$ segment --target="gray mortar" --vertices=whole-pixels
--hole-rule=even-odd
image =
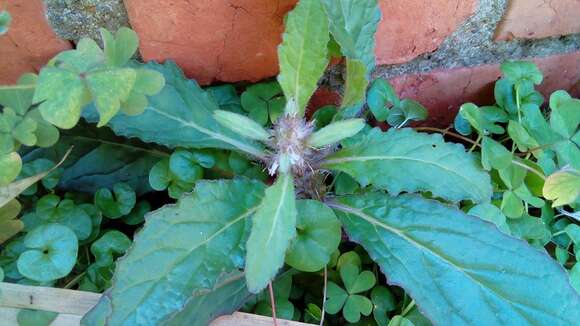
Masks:
[[[122,0],[44,0],[47,10],[47,17],[54,30],[61,38],[69,40],[76,41],[83,37],[89,37],[100,42],[99,28],[103,27],[111,31],[115,31],[120,27],[129,25],[127,13]]]
[[[384,65],[375,69],[374,77],[392,78],[399,75],[428,72],[434,70],[473,66],[500,62],[510,59],[520,59],[530,57],[544,57],[556,54],[568,53],[580,50],[580,34],[536,40],[519,40],[504,42],[494,42],[493,37],[497,26],[507,7],[508,0],[479,0],[478,10],[440,45],[438,49],[434,52],[424,54],[408,63],[396,65]]]

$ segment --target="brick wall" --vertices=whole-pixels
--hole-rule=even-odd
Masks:
[[[491,100],[492,85],[499,75],[499,63],[508,59],[529,59],[538,63],[547,77],[541,91],[550,92],[556,89],[566,89],[580,97],[580,0],[380,0],[383,17],[377,35],[377,69],[373,77],[389,78],[402,95],[419,100],[431,110],[432,124],[447,125],[460,104],[468,100],[487,105]],[[71,1],[69,7],[51,0],[30,0],[0,0],[0,8],[8,9],[14,17],[14,23],[8,34],[0,38],[0,83],[11,83],[23,72],[34,71],[56,52],[69,48],[71,43],[58,38],[56,34],[71,38],[94,34],[99,26],[111,27],[129,22],[141,37],[140,53],[145,60],[175,59],[189,76],[204,84],[219,82],[257,81],[275,76],[277,72],[276,46],[280,41],[284,15],[296,4],[295,0],[102,0],[93,5],[80,6],[81,1]],[[336,101],[338,89],[333,79],[341,69],[340,65],[330,69],[328,81],[317,102],[324,103],[326,98]],[[50,17],[55,34],[45,18]]]

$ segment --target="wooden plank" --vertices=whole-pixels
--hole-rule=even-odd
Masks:
[[[83,315],[96,305],[101,295],[95,293],[47,287],[29,286],[0,282],[0,325],[5,326],[17,326],[17,314],[20,309],[28,309],[49,311],[59,313],[58,317],[50,326],[78,326]],[[272,317],[268,317],[244,313],[237,312],[232,315],[220,317],[212,322],[210,326],[260,326],[273,325]],[[279,319],[277,321],[279,326],[306,326],[310,324]]]
[[[98,301],[101,295],[93,293],[87,292],[45,287],[29,286],[7,283],[0,283],[0,307],[17,308],[41,310],[82,316],[92,308]]]

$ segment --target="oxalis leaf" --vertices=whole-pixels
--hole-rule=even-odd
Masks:
[[[137,116],[132,116],[121,114],[114,117],[107,125],[118,135],[131,138],[136,137],[146,142],[152,142],[172,148],[178,147],[189,148],[212,148],[235,149],[260,157],[263,155],[261,147],[250,141],[241,138],[235,133],[220,125],[213,117],[213,112],[220,108],[209,93],[203,91],[195,81],[186,79],[179,67],[173,62],[169,61],[162,65],[152,62],[141,67],[162,73],[166,81],[164,88],[157,95],[149,97],[149,104],[143,113]],[[98,121],[97,112],[93,109],[85,112],[85,118],[91,122]]]
[[[262,203],[253,218],[252,229],[247,244],[247,252],[245,272],[249,290],[254,293],[261,291],[275,276],[279,269],[283,266],[285,254],[291,241],[296,235],[296,203],[294,190],[293,177],[288,174],[280,174],[274,185],[267,189]]]
[[[123,258],[117,261],[117,269],[110,294],[101,300],[112,302],[107,319],[109,325],[158,325],[160,321],[181,310],[186,304],[193,293],[213,289],[223,273],[229,273],[244,266],[244,246],[249,226],[249,218],[258,210],[265,186],[259,182],[237,179],[226,181],[203,181],[198,183],[194,192],[181,198],[177,205],[166,206],[148,215],[145,226],[135,238],[133,246]]]
[[[338,198],[336,202],[330,204],[336,211],[351,239],[362,244],[372,257],[380,266],[390,283],[402,286],[413,298],[421,309],[435,324],[448,325],[573,325],[580,319],[580,297],[571,286],[564,270],[546,254],[521,241],[504,234],[491,224],[467,215],[452,207],[414,195],[391,197],[381,193],[369,193],[364,195]]]
[[[463,145],[446,143],[441,136],[418,133],[410,129],[392,129],[385,133],[376,128],[366,133],[361,133],[343,145],[343,149],[327,158],[322,164],[323,167],[344,172],[352,176],[363,186],[371,184],[377,187],[383,188],[394,194],[402,192],[430,191],[435,195],[453,201],[469,199],[479,202],[489,201],[491,194],[490,178],[480,167],[473,156],[465,152]]]
[[[303,115],[308,101],[316,89],[318,81],[322,75],[328,63],[327,46],[329,40],[328,21],[319,0],[301,0],[294,10],[287,16],[286,25],[286,31],[283,36],[283,41],[277,50],[280,63],[280,73],[278,77],[278,81],[287,99],[292,99],[297,104],[296,113]]]

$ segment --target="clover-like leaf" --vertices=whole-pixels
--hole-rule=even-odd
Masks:
[[[54,65],[76,73],[85,73],[97,67],[99,67],[105,64],[105,57],[103,51],[94,40],[87,38],[82,38],[77,44],[75,49],[66,51],[60,53],[49,62]]]
[[[343,315],[346,320],[351,323],[355,323],[359,321],[361,314],[367,316],[371,314],[373,306],[371,300],[364,296],[354,294],[356,295],[350,295],[346,301],[343,310]]]
[[[55,224],[40,225],[25,236],[24,243],[28,250],[21,254],[17,261],[18,271],[24,276],[30,279],[40,282],[49,282],[66,276],[72,269],[76,261],[78,248],[78,241],[73,231],[63,225]]]
[[[136,78],[135,83],[127,99],[123,101],[121,108],[122,112],[128,115],[138,115],[143,113],[149,103],[148,96],[152,96],[157,94],[165,87],[165,80],[162,73],[153,70],[147,69],[136,69]]]
[[[578,129],[580,124],[580,99],[571,99],[557,104],[552,109],[550,117],[550,125],[554,131],[558,133],[563,137],[568,139],[574,136]]]
[[[372,289],[371,295],[371,300],[373,304],[373,316],[375,320],[379,326],[388,326],[388,320],[387,313],[396,309],[396,303],[395,299],[393,295],[389,289],[383,286],[377,286]]]
[[[16,85],[4,85],[0,86],[0,105],[10,108],[17,112],[20,116],[25,114],[31,106],[38,76],[32,73],[22,74]]]
[[[367,93],[367,103],[376,120],[381,122],[386,120],[389,114],[389,107],[400,107],[400,100],[391,84],[385,79],[380,78],[373,81]]]
[[[51,194],[44,196],[37,202],[36,211],[36,216],[42,221],[53,223],[57,223],[66,226],[71,229],[79,240],[85,240],[91,235],[92,229],[92,221],[89,215],[81,207],[75,206],[74,202],[70,199],[65,199],[61,200],[58,196]]]
[[[550,240],[552,236],[550,231],[541,218],[531,216],[527,214],[523,214],[522,216],[516,219],[509,219],[508,222],[512,235],[516,237],[527,241],[538,248],[543,248]]]
[[[42,158],[36,160],[28,162],[23,165],[22,170],[20,177],[25,178],[33,176],[49,170],[56,164],[50,160]],[[42,185],[47,189],[53,189],[58,183],[61,177],[63,172],[63,168],[57,168],[44,177],[41,181]],[[31,195],[37,192],[37,184],[33,184],[27,190],[22,193],[26,195]]]
[[[521,124],[515,120],[510,120],[508,124],[508,133],[511,138],[521,152],[525,152],[530,149],[535,148],[540,146],[539,144]]]
[[[2,35],[6,33],[7,32],[11,22],[12,18],[9,12],[4,10],[2,11],[0,11],[0,35]]]
[[[500,170],[507,168],[512,164],[513,154],[506,149],[503,145],[489,137],[485,136],[484,135],[481,146],[482,147],[481,152],[482,164],[485,169],[489,170],[492,168]]]
[[[575,170],[567,169],[554,173],[547,178],[543,189],[543,193],[545,198],[553,201],[552,206],[554,207],[566,205],[576,202],[580,196],[580,172]]]
[[[15,152],[4,154],[0,154],[0,186],[5,186],[11,183],[19,174],[22,168],[22,160],[19,154]]]
[[[114,255],[116,256],[123,255],[131,245],[131,240],[122,232],[116,230],[112,230],[107,232],[103,235],[91,245],[91,251],[96,260],[95,265],[99,267],[105,267],[113,264]]]
[[[24,225],[22,221],[16,219],[21,210],[21,204],[16,200],[12,200],[5,205],[0,208],[0,244],[2,244],[20,232],[24,227]]]
[[[472,103],[468,103],[461,106],[458,114],[464,119],[467,120],[472,127],[477,130],[480,135],[501,134],[505,132],[504,128],[496,124],[499,122],[506,122],[508,118],[507,114],[499,108],[491,106],[483,107],[479,107]],[[467,128],[463,127],[463,131],[467,131]]]
[[[387,121],[390,125],[396,127],[400,127],[404,126],[407,122],[414,121],[421,121],[426,119],[428,115],[428,112],[426,108],[418,102],[413,100],[407,99],[403,99],[400,103],[400,105],[391,109],[388,114]]]
[[[296,202],[297,216],[296,224],[297,234],[286,254],[285,262],[289,265],[301,271],[312,272],[320,270],[329,262],[331,254],[337,249],[341,238],[341,227],[333,211],[322,203],[314,200],[300,200]]]
[[[244,111],[248,112],[250,117],[260,124],[265,126],[269,121],[273,123],[280,117],[284,110],[286,100],[285,99],[281,88],[278,82],[274,81],[252,85],[247,88],[241,96],[241,105]]]
[[[49,311],[23,309],[18,312],[17,318],[18,326],[47,326],[51,325],[54,320],[58,317],[58,313]]]
[[[100,32],[104,45],[104,52],[107,65],[115,67],[120,67],[125,65],[133,56],[137,50],[139,41],[137,34],[132,30],[126,27],[121,27],[114,35],[106,29],[101,28]]]
[[[129,225],[137,225],[143,223],[145,218],[145,215],[151,211],[151,206],[148,201],[139,201],[130,213],[122,218],[123,222]]]
[[[132,90],[138,75],[134,69],[124,68],[122,69],[105,69],[94,71],[87,75],[86,80],[87,89],[95,100],[97,110],[100,116],[97,126],[100,127],[108,123],[119,111],[121,107],[121,102],[127,100]]]
[[[345,264],[340,267],[340,275],[344,285],[346,289],[349,294],[356,294],[367,291],[373,287],[376,283],[376,279],[373,273],[369,271],[363,271],[361,272],[359,267],[353,264]]]
[[[325,307],[327,313],[331,314],[335,314],[339,312],[343,307],[349,295],[345,290],[335,283],[330,280],[327,285],[327,299]]]
[[[130,213],[136,202],[136,193],[130,185],[123,183],[118,183],[113,186],[113,192],[105,188],[99,189],[95,194],[95,205],[102,211],[104,216],[113,219],[119,218]]]
[[[34,109],[27,112],[26,118],[32,120],[36,122],[36,129],[34,130],[34,134],[36,139],[35,146],[41,147],[45,148],[53,146],[59,140],[60,134],[58,129],[43,119],[41,114],[38,109]]]
[[[199,179],[203,178],[203,169],[200,165],[198,160],[195,154],[189,151],[183,150],[176,150],[171,156],[169,162],[169,168],[170,172],[180,180],[191,184],[195,183]],[[208,159],[203,163],[207,166],[212,167],[215,162],[216,161],[212,162]]]
[[[534,63],[525,61],[509,61],[501,64],[500,68],[504,77],[508,80],[513,84],[520,84],[529,83],[533,84],[538,85],[542,82],[543,78],[542,72],[538,68]]]

